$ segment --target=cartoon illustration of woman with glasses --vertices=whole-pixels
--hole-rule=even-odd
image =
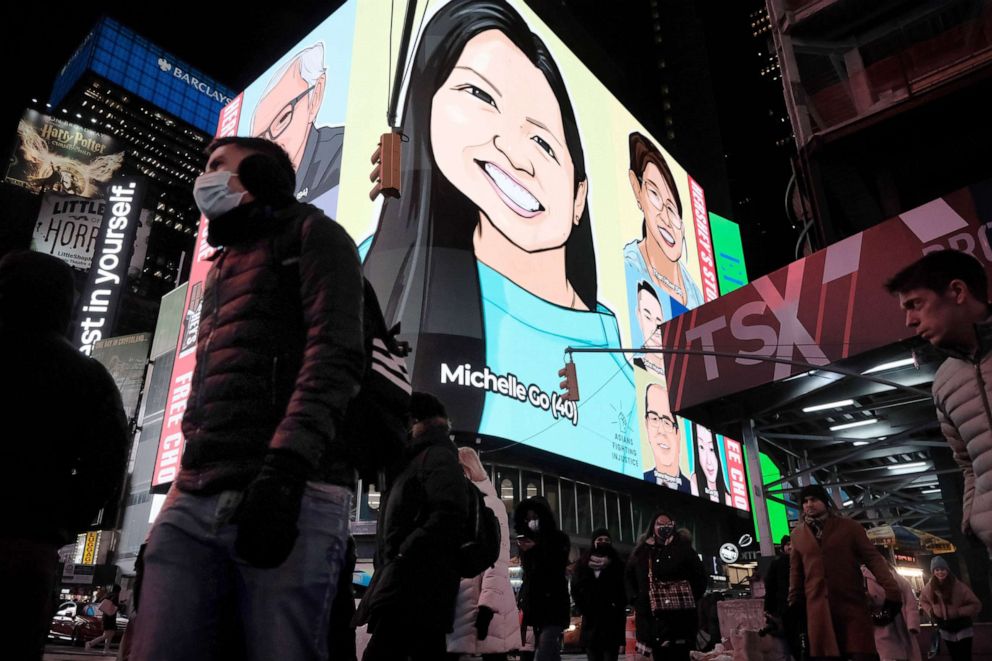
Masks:
[[[401,198],[384,200],[378,225],[365,260],[365,272],[383,304],[388,323],[401,322],[403,334],[415,348],[410,364],[415,386],[432,390],[449,405],[456,428],[511,439],[637,475],[641,471],[635,443],[633,370],[622,356],[589,353],[577,361],[582,397],[576,425],[530,397],[558,392],[564,347],[620,347],[616,315],[597,300],[597,272],[588,199],[590,189],[578,124],[561,73],[545,45],[508,2],[453,0],[430,17],[417,42],[402,112],[402,131],[410,138],[403,150]],[[618,435],[626,435],[635,449],[624,469],[609,455]],[[510,375],[529,392],[523,399],[513,387],[495,379]],[[480,376],[470,385],[464,379],[486,369],[492,378]]]
[[[672,413],[667,390],[664,386],[656,383],[649,383],[645,390],[645,424],[648,442],[653,455],[655,466],[643,474],[645,480],[685,493],[691,493],[691,484],[687,477],[682,474],[680,465],[682,442],[678,420]]]
[[[642,237],[627,244],[624,249],[624,255],[629,306],[632,311],[637,311],[636,291],[639,282],[646,281],[655,289],[662,307],[664,321],[668,321],[681,314],[702,304],[703,296],[698,284],[693,280],[685,264],[686,256],[685,227],[682,204],[672,172],[660,150],[644,135],[636,132],[629,135],[630,168],[628,175],[637,204],[643,213]],[[632,329],[632,346],[642,346],[647,339],[635,325]]]

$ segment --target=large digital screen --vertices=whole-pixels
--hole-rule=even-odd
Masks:
[[[736,223],[717,214],[710,212],[709,219],[714,248],[714,253],[720,293],[722,295],[743,287],[748,281],[740,228]]]
[[[521,443],[745,510],[749,506],[734,501],[728,450],[723,439],[671,415],[662,360],[657,354],[575,353],[580,400],[566,401],[559,392],[559,374],[568,347],[593,349],[653,347],[661,324],[718,296],[704,190],[523,2],[498,0],[438,0],[418,5],[397,96],[398,126],[386,124],[390,85],[400,64],[400,38],[407,3],[361,3],[351,0],[263,73],[225,112],[238,112],[238,134],[268,136],[283,145],[299,168],[296,197],[321,207],[351,232],[389,324],[398,323],[414,350],[408,361],[416,388],[436,393],[447,404],[455,430]],[[370,155],[390,127],[402,133],[401,195],[369,199]]]
[[[17,139],[5,176],[5,182],[28,190],[34,193],[51,192],[92,198],[101,195],[110,179],[121,169],[124,157],[124,146],[111,137],[58,118],[27,109],[18,124]]]

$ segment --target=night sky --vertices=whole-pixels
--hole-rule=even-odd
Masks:
[[[0,25],[5,26],[0,45],[8,85],[0,114],[0,148],[7,155],[13,145],[18,120],[33,97],[44,103],[59,72],[102,14],[109,15],[210,77],[238,92],[345,1],[284,0],[264,4],[176,0],[169,2],[34,2],[6,2],[0,10]],[[729,215],[741,224],[752,278],[790,262],[795,232],[781,210],[789,158],[771,147],[772,135],[759,128],[761,112],[767,114],[768,100],[756,92],[757,64],[742,54],[753,50],[746,13],[763,4],[762,0],[746,0],[731,13],[719,2],[704,1],[696,6],[705,23],[711,48],[709,66],[720,110],[720,128],[729,158],[745,159],[739,172],[780,173],[760,181],[741,180],[728,170],[734,203]],[[623,47],[604,25],[628,20],[619,8],[597,24],[580,25],[603,54]],[[638,107],[639,76],[630,74],[624,89],[613,89],[619,98],[634,107]],[[241,15],[231,9],[239,5],[252,8]],[[540,0],[553,9],[557,0]]]
[[[34,98],[44,103],[59,72],[101,15],[109,15],[222,84],[239,91],[266,69],[269,64],[342,4],[342,0],[311,1],[287,0],[272,3],[192,2],[185,0],[163,2],[107,2],[5,2],[0,12],[2,62],[9,81],[0,118],[0,144],[9,146],[24,107]],[[239,15],[231,9],[239,5],[253,8]]]

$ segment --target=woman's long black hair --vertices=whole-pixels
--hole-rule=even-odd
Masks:
[[[423,29],[412,61],[402,118],[402,132],[410,139],[403,147],[400,199],[385,199],[364,269],[383,304],[387,324],[402,323],[402,336],[414,346],[411,362],[414,387],[428,388],[446,402],[458,430],[476,430],[481,417],[485,393],[480,389],[440,384],[442,361],[452,370],[467,362],[475,370],[484,367],[486,354],[482,305],[473,238],[480,210],[442,175],[433,157],[430,136],[430,112],[434,95],[451,73],[467,42],[489,29],[501,31],[543,74],[559,103],[567,146],[573,161],[576,187],[586,179],[584,156],[575,116],[561,75],[546,46],[512,7],[502,0],[454,0],[440,9]],[[582,302],[591,310],[596,310],[597,286],[594,251],[588,204],[565,244],[566,275]]]
[[[693,441],[695,463],[694,472],[698,496],[706,500],[711,500],[706,492],[707,484],[706,476],[702,469],[702,465],[699,447],[698,436],[694,436],[694,443]],[[713,433],[712,438],[714,446],[714,452],[717,458],[717,476],[715,481],[716,489],[718,493],[718,502],[722,505],[726,504],[726,497],[728,492],[723,474],[719,450],[717,446],[717,436]]]

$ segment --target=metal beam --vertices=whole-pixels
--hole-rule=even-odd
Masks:
[[[866,451],[863,448],[868,446],[863,446],[830,461],[803,469],[791,475],[785,476],[770,483],[763,484],[765,488],[772,487],[784,483],[801,476],[819,470],[823,470],[843,462],[855,459]],[[901,434],[879,442],[884,445],[875,445],[876,449],[879,447],[887,447],[902,441]]]
[[[858,486],[896,481],[905,478],[905,475],[895,475],[890,477],[873,478],[866,480],[851,481],[839,483],[831,486],[845,487]],[[931,478],[935,475],[954,473],[960,473],[960,469],[955,467],[941,470],[931,470],[919,473],[917,478]],[[767,491],[767,493],[782,494],[796,493],[801,491],[801,487],[786,487]],[[770,485],[765,485],[766,488]]]
[[[757,527],[761,556],[766,557],[774,557],[775,553],[767,507],[765,503],[764,489],[760,478],[752,483],[752,509]],[[758,440],[754,427],[753,420],[748,419],[742,425],[742,437],[745,453],[745,460],[751,475],[761,476],[761,471]]]

